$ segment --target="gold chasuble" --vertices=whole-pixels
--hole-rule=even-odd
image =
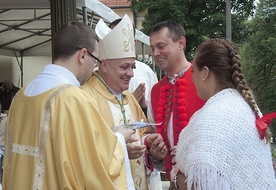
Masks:
[[[5,147],[3,189],[8,190],[59,190],[64,189],[73,190],[99,190],[103,189],[110,190],[116,189],[123,190],[127,190],[126,172],[123,148],[112,130],[107,125],[98,111],[98,107],[95,101],[87,94],[82,90],[77,87],[65,85],[60,87],[52,89],[36,96],[30,97],[26,97],[23,93],[25,88],[19,91],[12,104],[8,117],[5,134]]]
[[[124,124],[124,118],[128,123],[132,123],[134,121],[141,121],[142,119],[147,123],[147,119],[143,113],[138,103],[134,97],[130,92],[126,91],[123,92],[123,99],[125,114],[125,119],[121,111],[121,107],[116,99],[114,94],[110,93],[104,84],[96,77],[97,73],[94,73],[88,80],[81,88],[89,94],[95,99],[98,104],[100,112],[101,112],[103,117],[110,127],[116,126]],[[143,156],[138,159],[134,159],[130,161],[131,170],[134,183],[136,190],[147,190],[148,188],[147,184],[146,171],[144,161],[145,163]],[[137,143],[141,144],[141,137],[142,129],[140,129],[135,132],[134,136],[140,140],[133,143]]]

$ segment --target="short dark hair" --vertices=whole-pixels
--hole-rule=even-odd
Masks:
[[[109,28],[116,26],[122,19],[120,18],[115,20],[109,24]]]
[[[185,36],[185,31],[183,26],[175,22],[171,21],[164,21],[159,23],[158,23],[151,28],[149,32],[149,36],[150,35],[154,33],[158,32],[164,28],[167,28],[169,32],[167,35],[168,35],[168,37],[172,38],[172,39],[175,43],[180,37]]]
[[[89,26],[88,26],[83,23],[79,22],[71,21],[61,26],[57,33],[54,35],[53,42],[53,61],[54,61],[61,58],[67,58],[71,56],[77,51],[76,48],[87,48],[88,51],[93,52],[94,52],[96,43],[96,41],[99,42],[99,40],[97,36]]]
[[[114,27],[118,24],[119,24],[119,22],[123,19],[120,18],[115,20],[109,24],[109,28],[113,28]],[[136,30],[135,32],[135,27],[133,24],[133,30],[134,36],[135,38]]]

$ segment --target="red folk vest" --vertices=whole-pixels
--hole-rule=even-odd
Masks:
[[[172,112],[173,114],[173,125],[174,145],[177,145],[179,135],[182,129],[186,127],[192,115],[199,109],[204,105],[205,101],[199,98],[197,95],[196,89],[192,81],[192,77],[191,66],[182,77],[177,79],[174,85],[170,84],[168,81],[167,76],[163,77],[158,83],[154,85],[151,91],[151,99],[152,107],[155,118],[155,123],[163,122],[163,124],[157,127],[157,132],[161,134],[167,147],[171,148],[168,136],[168,124]],[[172,167],[171,160],[170,151],[169,151],[166,158],[165,163],[166,176],[169,180],[170,171]]]

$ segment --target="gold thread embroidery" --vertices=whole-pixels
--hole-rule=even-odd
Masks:
[[[5,141],[7,149],[5,151],[5,157],[8,161],[7,167],[6,165],[5,168],[8,172],[6,173],[9,174],[10,172],[11,159],[12,153],[21,154],[37,157],[36,163],[34,179],[33,186],[32,190],[41,190],[43,186],[44,175],[45,171],[45,160],[46,146],[46,142],[48,134],[48,130],[49,126],[51,109],[51,104],[55,101],[56,97],[66,89],[72,86],[71,84],[67,84],[57,88],[50,96],[46,104],[44,113],[42,115],[41,122],[40,120],[39,142],[39,147],[35,147],[26,145],[22,145],[14,143],[13,142],[12,134],[13,128],[12,124],[8,121],[6,122],[10,124],[8,125],[10,126],[6,126],[6,133],[5,135],[6,139]],[[14,98],[13,104],[16,100]],[[12,110],[9,111],[12,112]]]
[[[7,147],[7,151],[5,148],[4,152],[5,150],[5,158],[8,162],[7,166],[3,166],[6,168],[4,169],[8,171],[7,173],[9,177],[10,175],[9,176],[10,172],[11,159],[12,151],[12,142],[13,140],[11,132],[12,134],[12,128],[13,128],[11,124],[8,125],[10,126],[6,126],[7,133],[5,134],[6,140],[5,144],[6,142],[7,146],[6,144]],[[3,179],[5,180],[4,177]],[[8,121],[7,122],[8,124]],[[3,184],[3,181],[2,182]]]
[[[123,28],[122,31],[126,37],[126,40],[123,41],[123,48],[124,46],[123,50],[126,52],[131,51],[129,50],[134,51],[134,44],[133,31],[133,27],[130,27],[129,23],[128,25],[127,23],[127,28]]]
[[[71,87],[73,85],[68,84],[57,88],[52,94],[49,98],[46,104],[44,113],[43,113],[40,124],[39,139],[39,155],[37,160],[36,161],[36,167],[34,177],[33,190],[38,190],[42,189],[43,185],[44,176],[45,170],[45,162],[46,146],[46,142],[48,134],[48,131],[50,123],[51,106],[54,101],[55,101],[57,96],[61,93],[67,88]]]
[[[139,158],[134,160],[130,160],[130,164],[133,166],[131,167],[136,169],[132,170],[132,175],[134,183],[135,188],[136,190],[140,190],[145,189],[146,186],[147,188],[147,180],[145,175],[144,174],[146,173],[144,165],[144,157],[139,157]],[[141,139],[140,135],[138,131],[137,131],[132,135],[135,137],[139,139]],[[141,144],[141,140],[140,140],[135,143],[140,144]]]

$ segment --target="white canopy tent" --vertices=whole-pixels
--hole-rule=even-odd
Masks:
[[[77,0],[77,7],[86,7],[95,12],[95,13],[109,22],[111,22],[115,20],[116,19],[120,18],[120,16],[116,14],[113,10],[106,6],[104,4],[97,0]],[[147,45],[149,45],[149,37],[142,32],[136,29],[136,39],[143,43]]]
[[[23,83],[23,57],[30,56],[51,56],[51,23],[50,0],[0,0],[0,55],[14,57],[16,58],[21,71],[21,87]],[[97,0],[76,0],[77,14],[77,20],[83,23],[85,19],[89,21],[92,29],[101,17],[107,24],[120,17],[114,11]],[[146,52],[150,52],[149,43],[149,37],[140,31],[136,29],[136,38],[138,41],[136,44],[136,48],[137,54],[145,55]]]
[[[47,55],[51,55],[51,29],[50,6],[49,0],[0,0],[0,55],[13,56],[28,56]],[[84,16],[90,16],[86,13],[89,12],[93,15],[91,26],[97,22],[102,17],[108,24],[119,17],[114,11],[97,0],[76,0],[77,14],[77,20],[82,21]],[[149,37],[140,31],[136,29],[136,38],[139,42],[136,49],[138,54],[141,54],[145,53],[145,48],[143,51],[143,44],[149,45]],[[147,51],[149,50],[147,46]]]

